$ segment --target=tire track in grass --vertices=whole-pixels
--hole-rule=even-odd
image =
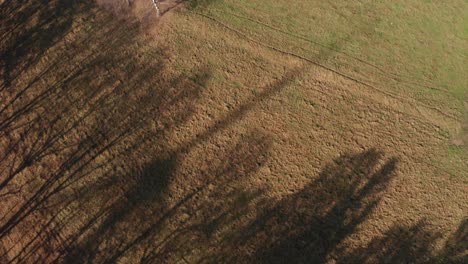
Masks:
[[[452,114],[447,113],[436,107],[431,106],[423,103],[413,98],[410,100],[406,98],[379,88],[374,85],[369,83],[369,81],[363,81],[334,69],[327,66],[319,63],[309,58],[287,51],[278,48],[263,42],[261,42],[248,36],[244,33],[222,22],[217,19],[206,14],[201,13],[193,11],[188,11],[188,12],[205,18],[214,22],[224,28],[235,33],[241,37],[260,46],[264,47],[269,49],[289,56],[294,57],[312,64],[316,66],[331,72],[346,79],[350,80],[361,85],[388,96],[394,99],[408,102],[409,103],[414,103],[420,106],[434,111],[445,117],[453,120],[459,122],[461,121],[460,117]]]
[[[449,90],[437,87],[433,84],[429,85],[419,83],[408,80],[402,78],[411,78],[427,83],[431,83],[426,80],[417,77],[411,76],[407,76],[388,71],[374,64],[345,52],[319,42],[309,39],[304,36],[295,33],[289,32],[284,30],[254,19],[233,13],[224,11],[218,9],[214,9],[214,11],[221,13],[227,14],[241,19],[247,20],[267,28],[274,31],[302,40],[332,51],[343,55],[371,67],[384,77],[398,82],[407,84],[438,91],[453,96],[453,95]]]

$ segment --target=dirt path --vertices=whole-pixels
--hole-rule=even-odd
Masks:
[[[96,0],[98,4],[109,10],[115,14],[120,15],[125,15],[131,13],[136,16],[142,18],[149,16],[155,16],[156,12],[152,0]],[[182,0],[160,0],[159,3],[160,12],[161,16],[163,16],[172,10],[182,5],[184,1]]]
[[[164,1],[160,1],[160,6],[162,15],[163,15],[168,12],[169,12],[175,8],[176,8],[182,5],[184,1],[180,0],[162,0]]]

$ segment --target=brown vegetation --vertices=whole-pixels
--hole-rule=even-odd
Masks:
[[[90,1],[7,1],[1,5],[0,156],[0,262],[5,263],[259,263],[398,263],[403,262],[424,263],[445,262],[464,263],[466,259],[467,221],[462,222],[456,231],[444,236],[423,219],[401,224],[391,218],[400,212],[389,203],[404,200],[412,193],[424,194],[416,188],[407,190],[401,175],[408,170],[408,156],[424,155],[416,150],[398,155],[368,145],[329,154],[320,144],[332,145],[342,136],[319,129],[302,135],[318,138],[306,150],[319,153],[325,162],[314,162],[315,168],[301,164],[301,139],[290,141],[295,135],[281,130],[286,126],[282,117],[267,129],[258,120],[268,123],[271,117],[261,112],[255,115],[256,107],[278,96],[307,72],[307,67],[297,62],[291,62],[277,70],[274,77],[260,76],[262,85],[237,101],[233,100],[214,117],[203,103],[216,69],[199,62],[188,70],[176,70],[174,66],[174,49],[171,42],[155,41],[147,36],[144,18],[136,14],[122,15],[125,6],[111,6],[119,18]],[[337,88],[334,100],[326,97],[331,102],[343,96]],[[275,168],[279,178],[267,178]],[[388,218],[380,221],[379,217],[386,214]],[[236,125],[247,118],[245,125]],[[339,113],[320,118],[331,118]]]

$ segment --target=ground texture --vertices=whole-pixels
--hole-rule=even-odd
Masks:
[[[0,5],[0,76],[0,263],[420,263],[467,263],[467,179],[468,175],[466,95],[467,2],[435,3],[428,1],[323,1],[161,1],[162,16],[157,19],[149,1],[21,1],[5,0]]]

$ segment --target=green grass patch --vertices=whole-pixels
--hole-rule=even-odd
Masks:
[[[312,59],[319,63],[334,67],[348,74],[362,78],[371,78],[379,83],[379,87],[395,92],[417,97],[419,101],[442,106],[460,113],[467,92],[466,67],[468,26],[466,1],[459,0],[448,3],[436,1],[404,0],[390,1],[351,1],[339,2],[328,0],[296,1],[269,1],[265,0],[249,1],[223,0],[225,1],[211,1],[207,4],[198,6],[199,12],[207,12],[227,24],[262,42]],[[253,21],[260,22],[282,31],[278,32]],[[429,90],[425,85],[446,91]],[[389,78],[397,77],[398,82],[391,82]]]

